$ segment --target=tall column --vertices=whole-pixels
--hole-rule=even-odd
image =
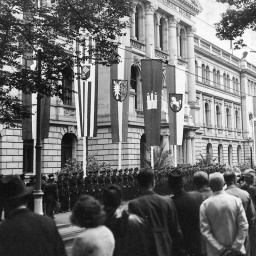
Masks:
[[[196,158],[195,149],[195,138],[193,137],[191,141],[192,143],[192,164],[195,164],[196,162],[195,156]]]
[[[194,35],[195,29],[192,27],[190,27],[187,31],[187,52],[188,72],[188,104],[190,105],[191,109],[191,113],[194,119],[195,123],[197,123],[197,120],[195,120],[196,114],[195,112],[199,110],[199,106],[197,105],[196,98],[196,91],[195,72],[195,63],[194,44]]]
[[[186,163],[188,164],[192,164],[192,144],[191,139],[193,138],[189,137],[186,137]]]
[[[154,14],[155,10],[159,7],[148,4],[146,6],[145,24],[146,36],[145,34],[146,53],[147,57],[154,58],[155,55],[154,54],[155,45],[154,40]]]
[[[170,59],[169,59],[171,63],[169,63],[175,65],[177,62],[177,24],[179,23],[179,19],[173,18],[169,18],[168,21],[168,26],[169,44],[169,53]]]

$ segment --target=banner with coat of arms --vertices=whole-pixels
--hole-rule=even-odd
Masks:
[[[118,49],[118,53],[121,58],[121,63],[112,65],[110,69],[110,103],[111,123],[112,143],[122,142],[127,142],[128,128],[129,103],[130,78],[131,72],[131,51],[130,47],[126,47],[123,49],[121,45]]]
[[[184,97],[185,93],[186,75],[184,68],[181,66],[174,66],[166,65],[166,82],[167,90],[169,97],[169,106],[168,110],[169,116],[169,121],[170,143],[172,145],[182,145],[183,137],[184,115]]]
[[[142,91],[143,97],[143,107],[145,128],[146,140],[147,147],[156,146],[160,146],[160,137],[161,115],[162,93],[162,64],[161,60],[157,59],[142,59],[141,62]]]

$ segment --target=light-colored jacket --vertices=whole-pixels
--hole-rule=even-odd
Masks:
[[[241,199],[235,197],[230,195],[223,191],[218,191],[213,193],[213,196],[205,200],[200,207],[200,227],[202,235],[206,242],[206,248],[208,256],[219,256],[222,249],[227,247],[232,248],[241,254],[245,254],[245,249],[244,245],[245,239],[247,235],[248,229],[248,224],[245,213],[242,203]]]

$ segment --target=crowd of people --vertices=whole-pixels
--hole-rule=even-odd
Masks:
[[[139,170],[132,170],[134,186],[129,191],[133,197],[127,194],[127,209],[120,207],[126,187],[125,183],[111,182],[101,187],[101,193],[97,193],[92,189],[86,189],[86,179],[83,178],[84,189],[83,193],[76,193],[75,199],[71,199],[70,180],[84,175],[73,173],[71,178],[64,174],[57,176],[57,183],[54,183],[54,176],[49,177],[44,190],[48,187],[47,183],[54,184],[54,190],[58,190],[59,201],[61,190],[59,182],[65,179],[69,180],[69,201],[74,200],[72,209],[71,220],[72,224],[86,229],[75,238],[72,249],[72,256],[92,255],[99,256],[184,256],[238,256],[245,255],[252,256],[256,255],[256,219],[255,206],[256,200],[255,173],[254,169],[247,169],[239,179],[233,170],[228,170],[223,173],[215,172],[209,174],[203,171],[198,171],[193,174],[193,183],[194,191],[186,192],[185,187],[188,178],[179,167],[164,171],[159,175],[150,168],[143,168]],[[0,226],[0,255],[16,255],[18,250],[20,255],[65,255],[64,247],[54,223],[50,218],[37,215],[26,208],[26,201],[33,190],[33,186],[26,186],[18,176],[1,176],[0,185],[0,202],[9,211],[6,219]],[[162,186],[160,192],[167,195],[161,195],[155,191],[159,176],[166,187]],[[53,239],[46,248],[40,248],[50,240]],[[115,170],[109,176],[115,176]],[[108,174],[106,170],[105,182]]]

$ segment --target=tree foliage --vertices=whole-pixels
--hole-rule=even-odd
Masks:
[[[132,0],[60,0],[56,1],[44,0],[39,0],[39,2],[48,3],[39,5],[31,0],[0,0],[0,102],[1,106],[0,113],[0,119],[4,122],[11,122],[22,117],[26,117],[31,114],[26,107],[22,106],[22,102],[12,93],[15,89],[19,90],[27,94],[38,92],[49,97],[56,96],[63,97],[64,93],[60,81],[62,77],[62,72],[65,67],[73,68],[74,64],[90,58],[97,63],[105,65],[111,65],[120,61],[117,51],[118,43],[118,36],[124,35],[124,29],[129,26],[129,16]],[[35,65],[38,55],[39,49],[41,53],[42,67],[40,80],[38,73],[35,68],[31,68],[31,64]],[[84,46],[84,51],[88,53],[84,57],[76,46],[75,42]],[[85,43],[85,37],[91,39],[94,43],[89,45]]]
[[[250,29],[256,31],[256,0],[215,0],[218,2],[224,3],[228,3],[229,5],[228,9],[223,13],[221,15],[221,20],[219,23],[215,24],[218,37],[224,40],[234,40],[235,49],[239,49],[244,46],[246,46],[243,39],[239,38],[244,34],[245,30]]]

